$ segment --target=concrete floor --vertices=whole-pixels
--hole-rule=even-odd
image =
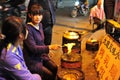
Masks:
[[[100,43],[103,37],[104,37],[105,33],[104,29],[99,30],[93,33],[91,32],[92,28],[93,27],[89,24],[88,20],[88,16],[79,16],[76,18],[74,18],[70,17],[70,12],[71,8],[64,8],[66,7],[57,9],[56,14],[56,24],[54,25],[53,32],[52,44],[58,44],[62,45],[62,39],[64,32],[70,30],[77,31],[81,33],[81,32],[85,32],[86,33],[82,34],[81,43],[81,48],[82,64],[82,71],[84,72],[85,76],[85,80],[99,80],[97,76],[97,74],[94,67],[94,59],[95,55],[97,52],[97,51],[93,53],[94,52],[88,51],[87,52],[86,47],[85,45],[87,40],[93,38],[93,39],[97,39]],[[51,60],[52,58],[61,70],[60,66],[61,68],[61,61],[60,63],[61,57],[61,56],[63,53],[61,47],[60,49],[55,51],[51,51],[50,54]]]

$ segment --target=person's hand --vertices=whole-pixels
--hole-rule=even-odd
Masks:
[[[49,49],[51,50],[55,50],[61,47],[60,45],[56,44],[52,45],[49,45]]]
[[[101,24],[105,23],[107,21],[105,20],[101,20]]]
[[[5,37],[6,36],[0,33],[0,39],[4,39]]]
[[[92,23],[91,19],[90,18],[89,20],[90,26]]]

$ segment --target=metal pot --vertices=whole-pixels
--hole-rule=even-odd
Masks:
[[[91,39],[87,41],[86,44],[86,50],[91,51],[98,51],[99,47],[99,41],[95,39]]]
[[[81,51],[81,41],[80,40],[81,36],[78,32],[74,31],[66,31],[63,36],[62,41],[63,49],[62,47],[63,53],[68,53],[68,47],[64,45],[70,43],[74,43],[75,45],[74,44],[71,50],[72,53],[80,53]]]
[[[63,68],[76,69],[81,69],[82,67],[82,56],[81,55],[76,53],[72,53],[71,55],[65,54],[64,53],[61,57],[61,67]]]
[[[85,79],[85,75],[84,75],[83,71],[72,69],[62,69],[57,75],[57,80],[84,80]]]

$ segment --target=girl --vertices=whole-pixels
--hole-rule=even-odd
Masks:
[[[43,17],[42,12],[43,14],[43,8],[38,4],[36,3],[32,5],[28,11],[28,15],[30,19],[30,21],[31,22],[27,23],[28,33],[29,31],[27,39],[24,42],[24,46],[23,50],[24,52],[27,65],[29,68],[31,72],[35,73],[39,73],[41,76],[43,80],[55,80],[56,76],[57,70],[58,69],[56,64],[49,58],[48,54],[50,49],[54,50],[58,49],[60,46],[56,44],[54,45],[45,45],[44,42],[44,35],[42,26],[41,21]]]
[[[3,21],[2,30],[2,34],[5,36],[3,40],[1,41],[0,46],[0,59],[4,61],[3,64],[4,62],[8,65],[2,65],[0,68],[1,69],[0,72],[0,80],[14,80],[9,77],[5,75],[12,75],[10,76],[16,80],[41,80],[41,77],[37,74],[31,74],[31,73],[27,68],[23,58],[23,55],[22,50],[20,46],[20,42],[25,39],[26,36],[27,38],[25,26],[23,25],[22,21],[19,17],[11,16],[7,18],[6,18],[4,22]],[[8,72],[4,73],[6,72],[2,72],[2,71],[3,70]]]

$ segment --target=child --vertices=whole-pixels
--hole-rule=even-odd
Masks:
[[[44,44],[47,45],[51,45],[52,37],[52,30],[56,21],[55,8],[54,1],[52,0],[29,0],[28,9],[29,9],[34,2],[35,2],[41,5],[44,10],[43,17],[42,21],[41,22],[44,27],[43,26],[44,38]],[[30,21],[29,20],[29,18],[27,15],[27,19],[26,22]]]
[[[41,21],[43,17],[43,9],[39,4],[35,3],[30,7],[30,10],[28,10],[28,15],[30,19],[30,21],[31,22],[27,23],[28,33],[29,31],[27,39],[24,42],[24,46],[23,50],[24,52],[27,65],[31,72],[35,73],[39,73],[41,76],[43,80],[55,80],[56,76],[57,70],[58,69],[56,64],[50,59],[48,55],[50,49],[51,50],[55,50],[59,48],[60,46],[56,44],[57,45],[45,45],[44,42],[44,35],[42,26]]]
[[[3,21],[2,30],[2,34],[5,36],[3,40],[1,41],[0,46],[0,54],[1,52],[0,57],[1,61],[0,62],[0,80],[13,80],[13,79],[10,78],[14,78],[14,80],[36,80],[41,80],[41,77],[37,74],[31,74],[29,70],[28,70],[24,61],[23,56],[22,50],[20,46],[20,43],[23,39],[24,41],[25,36],[27,36],[26,34],[26,30],[24,25],[23,25],[22,21],[19,17],[11,16],[7,18],[6,18],[4,22]],[[3,65],[2,63],[3,61]],[[9,74],[9,78],[8,76]],[[5,71],[7,72],[4,72]]]

